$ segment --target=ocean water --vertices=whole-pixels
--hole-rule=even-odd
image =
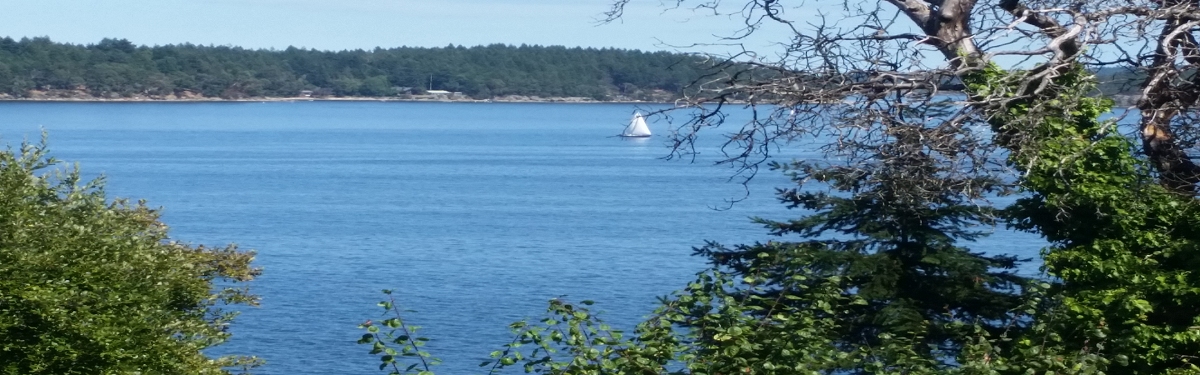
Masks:
[[[174,238],[195,244],[218,245],[233,243],[255,251],[264,275],[250,285],[262,298],[262,307],[245,309],[231,330],[235,337],[212,353],[256,355],[268,361],[258,374],[375,374],[378,362],[358,340],[358,323],[380,317],[381,289],[393,289],[408,321],[433,340],[426,349],[446,362],[434,370],[444,374],[483,373],[476,365],[509,339],[508,322],[541,316],[550,298],[592,299],[607,320],[626,327],[653,311],[656,298],[683,286],[705,266],[690,250],[708,240],[732,244],[772,239],[749,216],[785,219],[798,216],[775,202],[772,188],[786,186],[786,178],[764,171],[746,188],[729,180],[734,170],[711,164],[719,156],[716,140],[702,140],[697,161],[663,160],[668,151],[661,136],[636,141],[610,137],[623,129],[635,106],[613,104],[400,103],[358,102],[274,102],[270,103],[0,103],[0,139],[10,144],[48,132],[52,156],[78,164],[86,175],[105,177],[109,196],[147,200],[151,206],[161,206]],[[1036,237],[1001,230],[973,246],[978,250],[1034,257],[1042,245]],[[819,154],[797,147],[783,152],[785,157],[816,158]],[[662,135],[669,125],[651,122],[650,129]]]

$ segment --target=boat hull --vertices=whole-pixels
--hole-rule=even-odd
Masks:
[[[626,138],[648,138],[652,136],[650,135],[619,135],[619,137]]]

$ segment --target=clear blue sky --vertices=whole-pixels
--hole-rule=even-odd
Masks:
[[[284,48],[292,46],[330,50],[407,46],[441,47],[451,43],[469,46],[492,43],[557,45],[662,50],[723,52],[722,48],[677,49],[670,46],[715,41],[714,35],[729,35],[737,29],[740,20],[681,9],[666,11],[658,0],[635,1],[622,22],[598,25],[596,21],[609,6],[609,0],[4,0],[4,8],[0,15],[0,35],[14,37],[47,36],[56,41],[83,44],[94,43],[105,37],[128,39],[136,44],[155,45],[184,43],[244,46],[250,48]],[[765,34],[757,46],[766,45]]]

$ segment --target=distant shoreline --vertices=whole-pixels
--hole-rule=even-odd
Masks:
[[[587,98],[571,98],[553,97],[549,98],[517,96],[501,97],[489,99],[443,99],[376,97],[261,97],[239,98],[186,97],[174,98],[156,98],[144,97],[122,98],[82,97],[47,97],[19,98],[3,95],[0,99],[0,103],[7,102],[75,103],[238,103],[289,102],[386,102],[409,103],[539,103],[562,104],[641,104],[678,105],[677,101],[610,100],[598,100]],[[1135,95],[1110,95],[1118,107],[1134,106],[1140,97]],[[745,101],[731,100],[729,104],[745,104]]]
[[[551,100],[426,100],[404,99],[371,99],[371,97],[338,97],[338,99],[311,99],[311,97],[256,97],[256,99],[117,99],[101,99],[97,96],[97,99],[0,99],[0,102],[31,102],[54,103],[234,103],[273,102],[395,102],[418,103],[556,103],[556,105],[673,105],[674,102],[634,101],[573,101]]]
[[[415,95],[410,97],[330,96],[256,97],[225,98],[204,96],[186,90],[178,95],[143,95],[107,97],[93,95],[83,90],[32,90],[22,97],[17,97],[10,94],[0,94],[0,102],[78,102],[121,103],[224,102],[300,102],[309,101],[350,102],[417,102],[440,103],[563,103],[582,104],[589,103],[612,104],[672,104],[674,101],[652,101],[623,98],[618,100],[598,100],[587,97],[548,97],[517,95],[509,95],[484,99],[472,99],[465,96]]]

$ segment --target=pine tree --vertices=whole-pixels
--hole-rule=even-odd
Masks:
[[[800,161],[772,166],[788,173],[798,186],[778,191],[779,200],[790,208],[802,208],[812,213],[794,221],[759,220],[774,236],[800,238],[728,247],[713,242],[696,250],[696,254],[750,283],[784,285],[799,274],[808,279],[807,284],[815,286],[833,277],[840,279],[842,294],[864,300],[845,314],[835,337],[829,338],[846,347],[877,344],[880,336],[886,333],[916,338],[916,350],[936,360],[955,355],[965,342],[978,335],[972,332],[976,323],[995,334],[1019,324],[1009,312],[1020,304],[1022,287],[1029,280],[1014,273],[1021,260],[1013,256],[978,253],[960,245],[987,235],[982,229],[995,223],[997,211],[979,202],[984,195],[1000,188],[996,180],[984,177],[960,177],[937,160],[938,153],[923,149],[916,137],[935,136],[936,130],[914,125],[894,126],[891,141],[876,150],[870,159],[876,162],[849,167]],[[824,191],[805,190],[805,181],[815,181],[828,188]],[[807,259],[805,264],[796,264],[793,259]]]

